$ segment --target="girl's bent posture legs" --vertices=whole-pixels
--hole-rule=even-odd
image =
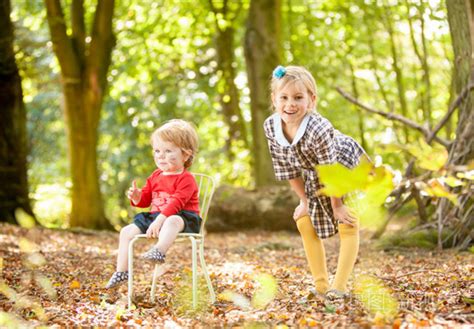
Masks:
[[[304,248],[307,260],[314,280],[315,288],[317,292],[323,294],[327,291],[329,286],[324,245],[322,240],[317,236],[311,221],[310,217],[307,215],[296,220],[296,224],[302,238]]]
[[[352,272],[357,256],[359,248],[359,226],[356,222],[354,227],[346,224],[339,224],[338,227],[340,239],[340,249],[336,273],[332,288],[340,292],[347,292],[347,284],[349,277]]]

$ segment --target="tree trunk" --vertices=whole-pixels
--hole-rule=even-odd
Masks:
[[[453,77],[454,81],[454,85],[458,94],[470,84],[474,84],[474,61],[473,57],[474,35],[474,25],[472,11],[474,8],[474,1],[464,0],[447,0],[448,18],[453,46],[454,54],[454,61],[455,73]],[[456,130],[456,138],[449,152],[449,163],[456,165],[465,165],[474,158],[474,92],[471,90],[459,107],[459,118]],[[456,239],[459,241],[472,241],[472,233],[474,228],[473,209],[473,200],[472,195],[466,199],[461,201],[462,206],[455,207],[444,199],[440,200],[437,209],[439,238],[438,247],[442,248],[441,233],[444,225],[450,220],[454,218],[456,222],[461,223],[460,232],[466,236]]]
[[[235,83],[236,74],[234,66],[233,67],[235,58],[234,53],[234,38],[235,30],[232,25],[241,7],[239,6],[237,12],[234,13],[234,17],[231,17],[231,11],[226,0],[222,4],[222,8],[216,8],[213,4],[212,0],[208,1],[215,16],[215,22],[217,33],[216,37],[217,63],[220,78],[218,84],[218,88],[220,99],[220,104],[223,112],[224,120],[228,126],[229,132],[226,142],[226,147],[228,155],[231,160],[235,157],[232,152],[232,144],[239,140],[243,141],[244,147],[249,148],[244,118],[239,107],[239,96],[238,89]],[[222,15],[227,24],[223,26],[219,23],[218,14]]]
[[[250,5],[246,29],[244,48],[251,102],[252,130],[253,141],[252,148],[252,153],[254,160],[253,166],[256,186],[263,186],[275,183],[270,156],[263,128],[263,122],[271,113],[269,109],[270,102],[269,83],[273,69],[280,63],[279,51],[281,48],[280,44],[281,14],[281,4],[280,0],[252,0]]]
[[[33,216],[28,193],[27,168],[27,146],[26,113],[23,100],[21,80],[15,60],[13,45],[14,35],[13,26],[10,17],[11,5],[9,0],[0,0],[0,110],[1,114],[0,129],[0,221],[4,222],[17,223],[15,212],[18,209],[22,209],[27,213]]]
[[[98,127],[101,107],[107,87],[106,75],[110,64],[111,54],[115,41],[112,31],[112,20],[114,5],[114,0],[98,1],[91,30],[90,40],[86,44],[86,32],[84,22],[84,15],[83,0],[72,0],[71,20],[72,34],[68,35],[64,16],[59,0],[45,0],[47,11],[47,17],[55,53],[60,64],[64,98],[64,113],[68,136],[69,156],[72,179],[72,208],[70,218],[70,226],[74,227],[101,228],[109,228],[110,224],[105,217],[99,182],[99,175],[97,165],[97,153]]]
[[[389,35],[390,45],[392,56],[392,66],[396,76],[396,80],[397,90],[399,98],[400,103],[401,113],[404,117],[408,118],[408,109],[406,97],[405,92],[405,88],[403,74],[399,61],[401,60],[395,38],[395,32],[393,27],[392,14],[390,9],[387,5],[385,8],[384,17]],[[409,130],[406,126],[402,127],[405,135],[405,143],[409,143]]]

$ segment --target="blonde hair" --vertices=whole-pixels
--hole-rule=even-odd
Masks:
[[[184,168],[189,168],[192,164],[195,156],[198,150],[198,136],[195,127],[190,123],[186,121],[179,119],[172,119],[164,124],[154,131],[151,137],[151,143],[158,138],[165,142],[169,142],[174,144],[190,155],[184,164]]]
[[[301,81],[309,94],[315,96],[317,99],[317,86],[314,78],[310,72],[305,68],[301,66],[286,66],[284,68],[285,72],[283,76],[279,78],[273,74],[270,86],[271,90],[271,94],[276,92],[287,85],[287,84],[292,83],[297,81]]]

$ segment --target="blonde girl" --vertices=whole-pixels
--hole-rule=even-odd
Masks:
[[[341,198],[318,196],[317,191],[322,188],[315,166],[323,164],[330,164],[338,162],[349,168],[354,168],[359,162],[361,156],[365,153],[361,146],[353,139],[337,131],[329,121],[316,112],[317,88],[313,76],[305,68],[298,66],[279,66],[274,70],[271,82],[271,99],[275,113],[265,120],[264,126],[275,174],[277,180],[288,180],[293,190],[300,199],[299,205],[295,208],[293,216],[302,239],[305,252],[314,281],[316,291],[330,298],[343,297],[347,296],[347,283],[357,257],[359,245],[359,222],[351,210],[345,206]],[[338,263],[334,281],[329,285],[324,245],[322,240],[338,233],[340,238],[340,247]]]

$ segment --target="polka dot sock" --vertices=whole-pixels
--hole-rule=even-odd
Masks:
[[[141,257],[145,259],[156,263],[164,263],[165,261],[165,254],[164,254],[155,247],[152,248],[144,254]]]
[[[128,271],[125,271],[121,272],[114,272],[106,286],[106,289],[110,289],[118,286],[128,281]]]

